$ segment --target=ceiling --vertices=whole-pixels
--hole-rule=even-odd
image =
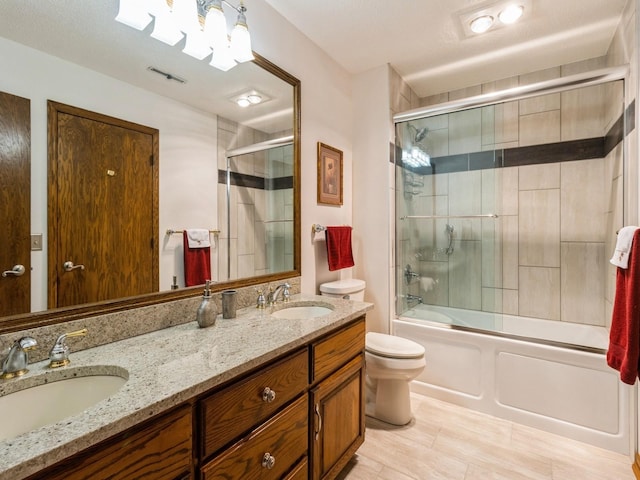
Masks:
[[[275,9],[349,72],[356,74],[389,63],[421,97],[599,56],[606,54],[620,19],[626,0],[531,0],[531,7],[519,23],[472,37],[465,36],[459,14],[498,3],[498,1],[454,0],[265,0]]]

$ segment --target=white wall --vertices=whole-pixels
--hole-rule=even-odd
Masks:
[[[394,230],[390,224],[392,204],[393,172],[394,166],[390,163],[391,117],[389,102],[390,95],[389,80],[389,67],[385,65],[360,74],[354,78],[354,102],[357,113],[354,126],[354,200],[353,213],[355,230],[358,234],[358,250],[356,258],[356,276],[366,281],[365,300],[374,303],[375,307],[367,316],[367,330],[388,333],[392,301],[395,295],[391,290],[390,279],[393,273],[393,252],[391,247]]]
[[[301,138],[301,263],[302,271],[301,290],[306,293],[316,293],[319,284],[325,281],[351,277],[351,269],[329,273],[326,261],[326,245],[324,241],[312,242],[311,224],[334,225],[352,225],[354,221],[352,214],[353,202],[352,172],[353,168],[352,139],[353,106],[351,76],[292,25],[262,0],[246,0],[247,16],[254,50],[301,80],[302,101],[301,110],[302,133]],[[317,205],[317,142],[321,142],[343,151],[344,170],[343,189],[343,207]],[[356,270],[362,262],[357,251],[362,232],[356,227],[353,233],[353,240]]]
[[[166,237],[163,233],[167,228],[180,229],[190,225],[217,228],[216,207],[217,198],[216,189],[210,186],[217,184],[217,170],[203,167],[215,165],[217,150],[216,137],[210,133],[216,131],[217,121],[213,116],[106,76],[0,38],[0,64],[10,66],[10,74],[0,75],[0,91],[31,99],[32,188],[31,232],[44,234],[44,251],[32,252],[32,311],[46,309],[47,267],[47,99],[156,128],[160,131],[160,189],[163,193],[160,199],[160,289],[168,289],[174,274],[183,282],[182,251],[182,239],[177,235]],[[195,210],[189,206],[198,204],[211,205],[208,209]]]

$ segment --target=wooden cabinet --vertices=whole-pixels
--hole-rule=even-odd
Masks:
[[[364,316],[311,343],[298,347],[284,357],[260,366],[245,376],[189,401],[183,405],[75,455],[33,476],[28,479],[67,480],[146,480],[308,480],[333,480],[364,440],[364,351],[365,321]]]
[[[191,478],[192,460],[192,407],[188,405],[154,419],[76,455],[30,477],[31,480],[41,479],[54,480],[135,480],[170,480]]]
[[[314,480],[326,480],[335,478],[363,442],[365,431],[364,400],[364,345],[365,325],[363,320],[358,322],[312,347],[314,371],[319,382],[310,392],[311,414],[310,451],[311,475]]]

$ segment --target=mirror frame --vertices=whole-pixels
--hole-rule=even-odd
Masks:
[[[101,315],[198,296],[202,294],[202,285],[169,291],[153,293],[107,301],[49,310],[0,318],[0,335],[30,329]],[[300,142],[301,128],[301,81],[263,57],[254,52],[255,64],[293,86],[293,104],[294,166],[293,170],[294,234],[294,270],[212,284],[212,292],[218,292],[231,288],[235,289],[297,277],[301,275],[301,249],[300,174],[301,152]]]

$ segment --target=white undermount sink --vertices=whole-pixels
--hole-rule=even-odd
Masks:
[[[16,391],[0,397],[0,412],[2,412],[2,421],[0,421],[0,441],[14,437],[79,413],[116,393],[128,380],[122,376],[101,374],[99,375],[87,375],[61,379]],[[22,382],[25,380],[16,380]]]
[[[285,319],[304,319],[321,317],[332,313],[333,309],[326,306],[314,305],[304,305],[300,306],[295,306],[285,307],[270,314],[276,318]]]

